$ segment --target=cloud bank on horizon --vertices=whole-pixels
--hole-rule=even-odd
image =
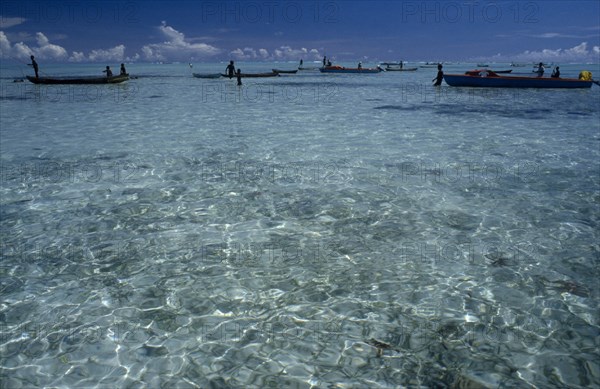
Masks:
[[[600,10],[600,2],[527,2],[487,1],[460,2],[445,0],[427,2],[404,0],[400,2],[345,2],[324,0],[296,2],[283,0],[265,3],[235,0],[188,2],[124,2],[75,5],[58,0],[52,9],[46,3],[33,0],[22,2],[7,0],[0,9],[0,59],[27,60],[31,54],[47,62],[162,62],[219,61],[231,59],[256,61],[317,60],[326,55],[338,60],[370,60],[385,59],[457,61],[524,62],[600,62],[600,12],[594,16],[595,9]]]
[[[294,48],[285,45],[269,50],[265,48],[254,49],[249,47],[237,48],[229,51],[204,43],[197,43],[185,38],[185,34],[168,25],[165,20],[157,28],[165,40],[157,43],[149,43],[145,45],[137,52],[127,55],[125,44],[120,44],[111,48],[104,49],[100,48],[90,50],[87,54],[82,51],[72,51],[70,55],[64,47],[51,43],[44,33],[36,32],[36,44],[27,44],[22,41],[12,44],[4,31],[0,31],[0,58],[15,58],[21,60],[26,60],[32,55],[39,59],[52,61],[87,62],[105,62],[109,61],[124,62],[146,61],[151,62],[201,60],[215,58],[225,52],[227,58],[231,57],[240,60],[296,60],[302,57],[310,59],[320,59],[321,55],[318,49]]]

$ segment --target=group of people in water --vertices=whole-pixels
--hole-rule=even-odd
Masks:
[[[443,80],[443,76],[444,76],[442,64],[438,64],[437,69],[438,67],[438,72],[436,76],[432,81],[434,86],[440,86]],[[542,77],[545,71],[544,65],[540,62],[538,66],[537,67],[537,71],[538,77]],[[559,66],[556,66],[553,71],[551,75],[552,78],[560,78],[560,71]]]
[[[27,65],[34,67],[33,68],[33,69],[35,73],[35,77],[39,79],[39,66],[35,59],[34,55],[30,56],[31,62],[31,63]],[[120,66],[120,76],[124,76],[128,75],[124,64],[122,63]],[[113,75],[112,71],[110,68],[110,66],[106,66],[105,70],[103,70],[103,74],[105,72],[107,77],[112,77]]]
[[[226,68],[226,75],[231,79],[236,76],[237,80],[237,85],[242,86],[241,75],[241,69],[236,69],[232,59]],[[444,74],[442,64],[438,64],[437,67],[438,71],[436,77],[431,81],[434,82],[433,86],[440,86],[442,83]],[[33,67],[35,73],[35,77],[39,79],[39,67],[33,55],[30,56],[31,61],[28,65]],[[542,77],[545,71],[544,63],[540,62],[537,68],[538,77]],[[558,66],[556,66],[553,71],[551,77],[556,78],[560,78],[560,71]],[[124,76],[128,75],[123,62],[120,66],[120,76]],[[112,71],[108,65],[105,70],[103,70],[107,77],[112,77],[113,75]],[[332,66],[331,60],[330,62],[325,55],[323,58],[323,66]],[[359,61],[358,65],[358,69],[362,69],[362,62]],[[303,60],[300,61],[300,67],[303,64]],[[401,67],[403,65],[401,61]]]
[[[241,69],[238,68],[236,72],[234,62],[232,59],[229,64],[226,68],[226,73],[230,80],[231,79],[232,79],[235,75],[237,79],[237,85],[240,86],[242,85],[241,76]]]

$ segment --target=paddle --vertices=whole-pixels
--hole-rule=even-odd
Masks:
[[[599,86],[600,86],[600,81],[594,80],[592,80],[593,83]]]

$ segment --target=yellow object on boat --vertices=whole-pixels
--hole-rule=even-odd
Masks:
[[[581,80],[590,81],[592,80],[592,73],[588,71],[581,71],[579,75],[579,79]]]

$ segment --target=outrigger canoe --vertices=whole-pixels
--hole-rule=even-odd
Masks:
[[[273,72],[283,74],[296,74],[298,71],[298,69],[294,70],[286,70],[272,69]]]
[[[241,73],[241,77],[244,78],[250,78],[269,77],[275,77],[279,76],[279,73],[273,72],[269,72],[271,73]],[[229,78],[229,75],[225,74],[222,74],[223,77],[225,77]],[[232,78],[236,78],[238,74],[234,74]]]
[[[318,69],[323,73],[344,73],[363,74],[367,74],[378,73],[384,70],[378,67],[376,68],[347,68],[339,66],[328,66],[326,67],[322,67]]]
[[[491,71],[483,70],[478,75],[466,74],[462,75],[456,74],[446,74],[443,76],[446,83],[451,86],[464,87],[489,87],[512,88],[591,88],[593,81],[570,78],[523,77],[509,76],[501,76]]]
[[[114,84],[123,82],[129,79],[129,75],[116,75],[118,76],[106,77],[87,76],[79,77],[41,77],[37,78],[32,76],[25,76],[29,81],[35,84]]]
[[[220,78],[222,77],[221,73],[201,73],[203,74],[197,73],[192,73],[193,77],[207,79],[215,79]]]

